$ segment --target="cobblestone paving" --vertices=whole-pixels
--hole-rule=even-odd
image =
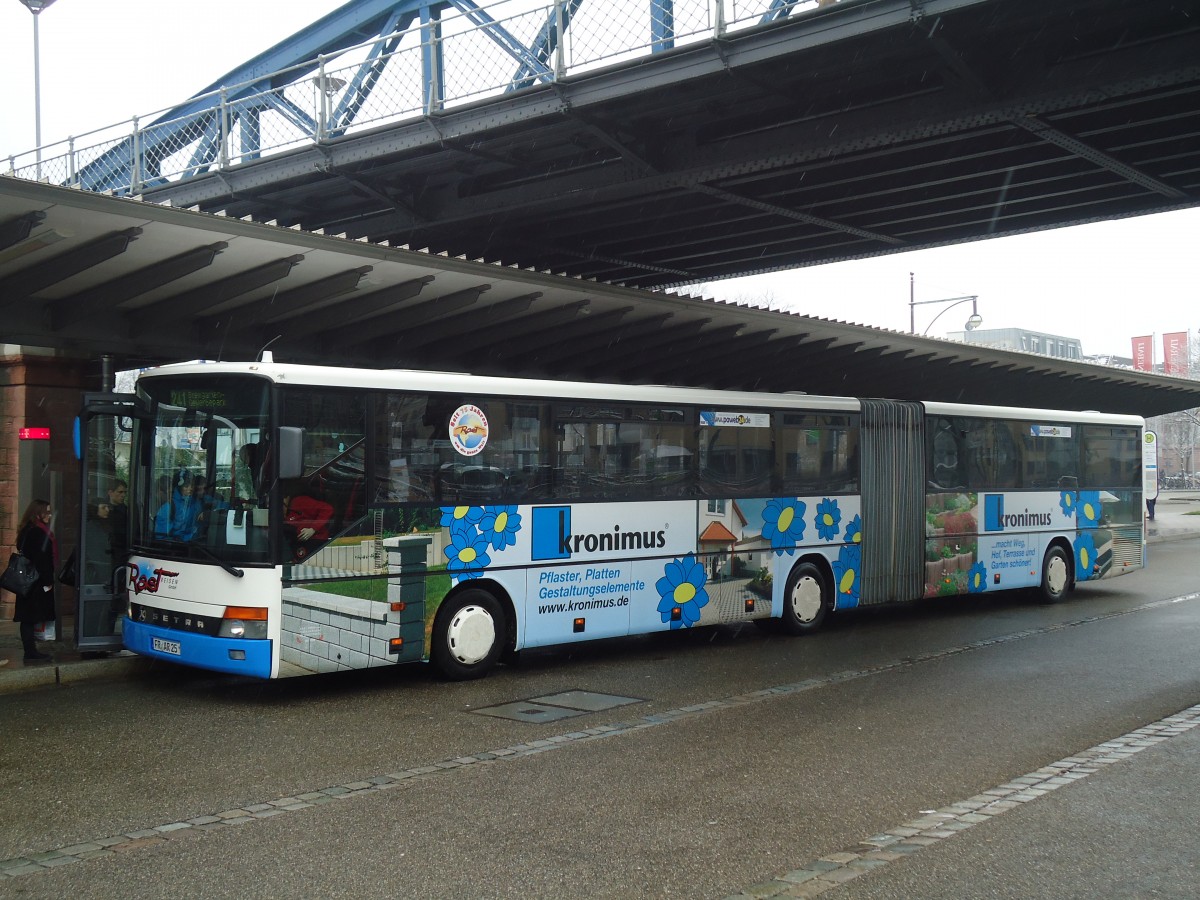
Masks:
[[[981,640],[859,670],[850,670],[650,714],[636,719],[587,728],[320,789],[142,829],[0,861],[0,883],[101,857],[126,853],[167,841],[177,834],[235,827],[332,802],[349,800],[396,787],[413,778],[443,777],[465,766],[500,763],[562,748],[574,743],[625,734],[683,719],[771,700],[822,687],[909,668],[925,662],[1199,598],[1199,592],[1122,610]],[[853,848],[815,860],[764,883],[749,886],[734,897],[814,897],[873,868],[883,866],[1099,770],[1200,724],[1199,705],[937,811],[923,812],[921,817],[864,840]]]

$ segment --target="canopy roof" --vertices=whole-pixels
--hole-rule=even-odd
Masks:
[[[1200,382],[935,339],[742,304],[621,287],[561,275],[414,251],[10,178],[0,178],[0,341],[51,348],[78,356],[112,354],[134,365],[193,358],[253,359],[268,343],[278,360],[298,363],[438,369],[491,374],[903,399],[1099,410],[1148,416],[1200,406]]]

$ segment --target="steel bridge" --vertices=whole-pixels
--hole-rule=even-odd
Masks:
[[[354,0],[233,71],[180,106],[8,160],[13,174],[313,231],[637,287],[665,287],[1192,206],[1200,199],[1200,3],[1191,0],[857,0],[507,0],[481,7],[468,0]]]

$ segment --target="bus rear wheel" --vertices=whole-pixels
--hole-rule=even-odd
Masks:
[[[1050,546],[1046,553],[1043,561],[1039,595],[1042,602],[1048,604],[1057,603],[1063,599],[1070,587],[1071,581],[1071,564],[1064,550],[1059,546]]]
[[[482,589],[468,589],[445,601],[437,613],[432,631],[430,657],[439,674],[450,680],[468,680],[483,677],[495,664],[506,644],[506,621],[500,604],[492,594]]]
[[[783,612],[780,621],[783,631],[789,634],[800,635],[811,633],[821,629],[829,610],[830,587],[824,574],[818,566],[809,562],[802,562],[792,569],[785,587]]]

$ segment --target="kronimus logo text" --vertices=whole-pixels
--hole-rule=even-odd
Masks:
[[[1026,508],[1020,512],[1006,513],[1003,494],[986,494],[984,498],[984,531],[989,532],[1000,532],[1010,529],[1052,525],[1052,515],[1048,512],[1031,512]]]
[[[571,523],[571,506],[559,507],[534,507],[532,521],[531,558],[535,560],[568,559],[581,552],[592,553],[611,551],[652,550],[666,547],[666,530],[625,530],[618,524],[614,524],[610,531],[573,534]]]

